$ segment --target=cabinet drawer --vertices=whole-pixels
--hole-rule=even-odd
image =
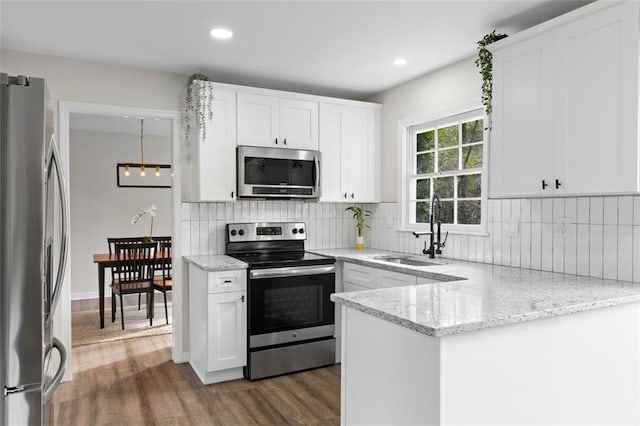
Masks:
[[[240,270],[213,272],[209,273],[208,282],[208,293],[220,293],[238,291],[246,291],[246,269]]]
[[[380,286],[384,288],[393,287],[398,287],[412,285],[416,285],[416,281],[417,277],[412,275],[391,271],[384,270],[380,270]]]
[[[374,288],[380,288],[376,281],[376,269],[345,262],[343,272],[343,281],[348,282],[371,289]]]
[[[344,282],[343,285],[344,286],[343,291],[348,292],[369,290],[371,289],[360,285],[348,282]]]

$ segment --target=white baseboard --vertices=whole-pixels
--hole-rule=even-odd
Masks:
[[[71,300],[77,300],[94,299],[98,299],[98,292],[88,292],[84,293],[72,293],[71,298]]]

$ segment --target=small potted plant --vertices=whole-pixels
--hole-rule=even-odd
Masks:
[[[365,222],[367,217],[369,217],[371,212],[360,207],[354,206],[350,206],[345,209],[345,211],[349,211],[353,213],[353,217],[356,221],[356,228],[357,232],[356,241],[356,251],[364,251],[364,238],[363,233],[364,227],[371,228]]]

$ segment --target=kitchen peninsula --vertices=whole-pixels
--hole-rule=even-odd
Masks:
[[[444,276],[464,277],[455,281],[335,294],[331,299],[342,305],[342,424],[523,424],[622,424],[640,424],[640,285],[633,283],[458,261],[425,267],[406,267],[375,259],[373,254],[360,254],[347,250],[326,250],[322,254],[331,254],[341,261],[440,279]]]

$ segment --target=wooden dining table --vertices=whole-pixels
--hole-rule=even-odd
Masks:
[[[105,279],[104,274],[106,268],[111,268],[115,266],[117,262],[116,254],[103,253],[93,254],[93,262],[98,265],[98,276],[99,298],[100,329],[104,329],[104,303],[105,295],[104,297]],[[161,253],[156,253],[156,261],[160,266],[165,259],[165,256]]]

